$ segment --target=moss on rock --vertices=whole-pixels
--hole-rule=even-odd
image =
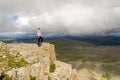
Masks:
[[[54,72],[56,68],[55,64],[53,63],[51,63],[50,66],[49,72]]]
[[[13,68],[20,67],[22,67],[28,64],[28,62],[21,58],[22,59],[16,58],[18,57],[13,57],[13,56],[9,54],[9,51],[5,45],[7,45],[5,43],[1,42],[0,43],[0,67],[2,67],[5,71],[9,70]]]

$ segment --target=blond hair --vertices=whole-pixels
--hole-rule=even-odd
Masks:
[[[38,27],[38,30],[40,30],[40,27]]]

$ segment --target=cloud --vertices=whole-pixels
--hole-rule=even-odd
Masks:
[[[24,25],[28,25],[29,23],[28,24],[29,20],[29,19],[25,17],[21,17],[19,18],[12,23],[15,23],[16,27],[23,27]]]
[[[120,1],[118,0],[50,0],[36,0],[32,1],[26,0],[18,0],[20,1],[12,0],[0,0],[0,24],[1,30],[0,28],[0,33],[13,32],[17,33],[15,32],[32,33],[36,33],[36,30],[37,26],[41,26],[42,30],[43,33],[50,34],[66,34],[77,35],[96,34],[102,34],[112,32],[120,32],[120,22],[119,24],[120,18]],[[12,16],[12,21],[11,19]]]

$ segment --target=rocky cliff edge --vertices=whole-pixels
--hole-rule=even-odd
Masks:
[[[71,65],[57,60],[55,54],[55,49],[53,44],[47,43],[42,43],[41,47],[39,47],[35,44],[22,43],[18,43],[6,44],[2,42],[0,42],[0,80],[78,80],[78,75],[76,70],[74,69],[72,69]]]

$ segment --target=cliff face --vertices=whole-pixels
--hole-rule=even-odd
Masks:
[[[43,43],[41,47],[39,47],[35,44],[20,43],[6,44],[2,42],[0,42],[0,73],[1,79],[10,80],[78,80],[78,75],[76,70],[74,69],[72,69],[71,65],[57,60],[55,54],[54,45],[47,43]]]

